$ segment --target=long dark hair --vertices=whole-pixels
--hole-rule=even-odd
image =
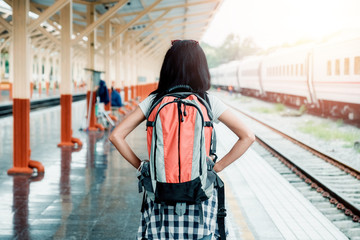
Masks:
[[[167,52],[164,59],[160,73],[158,88],[150,94],[156,94],[154,102],[166,94],[169,89],[175,86],[182,85],[190,86],[196,94],[197,92],[202,98],[210,87],[210,74],[206,58],[204,52],[197,41],[191,40],[177,40],[172,42],[172,47]]]

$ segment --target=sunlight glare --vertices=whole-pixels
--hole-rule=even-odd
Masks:
[[[239,36],[243,39],[250,36],[261,47],[270,47],[287,43],[294,43],[303,39],[319,40],[329,35],[334,34],[340,31],[354,29],[360,33],[360,1],[356,0],[256,0],[248,1],[242,0],[225,0],[205,35],[203,40],[214,45],[218,45],[228,34],[233,33]]]

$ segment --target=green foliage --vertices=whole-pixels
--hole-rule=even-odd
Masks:
[[[342,119],[338,119],[336,122],[336,125],[339,127],[343,126],[344,124]]]
[[[276,103],[274,107],[277,112],[281,112],[285,110],[285,108],[284,104],[280,103]]]
[[[337,140],[344,141],[347,145],[352,146],[353,145],[355,141],[360,139],[360,133],[358,132],[350,132],[339,129],[339,123],[332,123],[326,122],[316,123],[313,121],[308,121],[298,127],[298,130],[305,133],[310,134],[320,139],[326,140],[329,141]]]
[[[301,114],[301,115],[307,111],[307,107],[305,105],[301,105],[299,109],[299,114]]]
[[[266,107],[255,107],[251,108],[252,111],[262,113],[271,113],[275,112],[271,109]]]
[[[285,111],[286,109],[284,105],[280,103],[278,103],[270,107],[263,107],[265,106],[255,107],[251,108],[252,111],[263,113],[279,113]]]
[[[212,68],[224,63],[226,63],[235,60],[240,60],[246,56],[253,55],[260,50],[256,46],[254,42],[251,38],[245,38],[242,42],[239,36],[233,34],[229,34],[224,41],[220,47],[214,47],[206,43],[200,43],[206,55],[209,67]]]

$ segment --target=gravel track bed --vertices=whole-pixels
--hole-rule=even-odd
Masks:
[[[350,144],[339,139],[327,140],[321,139],[311,134],[305,133],[299,130],[299,127],[310,121],[319,125],[329,125],[333,131],[339,131],[348,134],[355,134],[359,137],[358,141],[360,141],[360,128],[343,123],[337,123],[336,121],[315,116],[307,114],[304,114],[300,116],[283,116],[283,113],[292,113],[297,110],[286,108],[284,112],[281,113],[277,112],[272,112],[266,113],[254,110],[255,109],[274,109],[275,104],[266,102],[253,98],[245,97],[239,94],[233,94],[231,95],[225,92],[219,92],[213,91],[211,93],[217,96],[225,102],[230,101],[241,109],[248,111],[256,117],[266,122],[280,130],[309,145],[358,170],[360,170],[360,149],[354,148],[354,143]]]

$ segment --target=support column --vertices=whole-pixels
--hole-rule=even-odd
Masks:
[[[116,43],[116,47],[115,64],[115,88],[120,94],[121,92],[121,80],[122,82],[121,73],[121,69],[122,51],[121,52],[122,44],[122,35],[120,35],[117,39],[115,45]]]
[[[55,78],[55,80],[53,84],[53,94],[56,95],[56,91],[58,87],[60,84],[60,74],[59,65],[59,61],[58,57],[55,57],[53,60],[53,70]]]
[[[87,96],[87,107],[88,123],[87,130],[91,131],[104,130],[104,128],[101,124],[97,123],[95,112],[96,95],[95,84],[92,80],[92,75],[88,72],[88,82],[87,87],[88,85]],[[95,43],[96,41],[95,30],[88,35],[87,48],[87,68],[90,69],[95,70]],[[87,24],[89,25],[94,22],[95,18],[95,5],[87,5]]]
[[[9,100],[12,101],[13,99],[13,71],[14,73],[13,69],[14,69],[12,65],[14,57],[13,59],[13,51],[14,53],[13,48],[13,41],[10,42],[9,51],[9,81],[10,85],[9,94]]]
[[[33,87],[34,77],[32,76],[36,75],[36,78],[37,76],[38,75],[33,73],[36,73],[37,69],[36,65],[34,49],[31,46],[30,48],[30,98],[32,98],[33,92]]]
[[[71,119],[72,111],[72,94],[71,90],[72,86],[72,49],[71,45],[72,25],[72,1],[62,8],[60,12],[60,25],[62,26],[61,31],[61,60],[60,64],[61,68],[61,79],[60,92],[61,114],[61,141],[58,145],[59,147],[66,146],[72,146],[76,143],[80,146],[82,146],[82,142],[78,139],[72,137]]]
[[[129,94],[130,76],[130,69],[129,52],[129,46],[128,44],[124,46],[123,46],[125,51],[124,52],[124,59],[126,59],[126,61],[123,61],[124,71],[124,97],[125,102],[128,102],[129,100]],[[125,42],[129,42],[127,41],[128,36],[126,36],[126,37]]]
[[[109,103],[105,105],[104,109],[106,110],[104,111],[110,111],[109,117],[114,121],[116,122],[118,121],[117,117],[112,114],[111,113],[111,77],[110,58],[111,43],[107,45],[104,50],[104,62],[105,78],[105,82],[108,89],[109,99]],[[105,22],[104,27],[105,42],[106,42],[110,39],[111,31],[111,27],[110,20],[109,20]]]
[[[135,97],[135,90],[134,86],[135,84],[134,77],[135,79],[134,72],[134,64],[135,64],[133,51],[134,51],[132,42],[128,43],[130,46],[129,45],[130,50],[130,54],[129,58],[130,66],[129,65],[130,71],[130,91],[131,93],[130,98],[132,101]]]
[[[30,124],[29,120],[30,110],[30,62],[30,40],[27,32],[29,5],[29,0],[13,0],[13,29],[14,57],[11,65],[14,66],[14,84],[13,88],[14,92],[13,107],[13,167],[8,170],[8,174],[32,174],[33,170],[30,168],[37,168],[38,173],[44,173],[44,166],[39,162],[30,160]]]
[[[46,53],[44,65],[44,77],[46,89],[46,95],[49,96],[50,76],[50,63],[49,59],[50,51],[46,51]]]
[[[104,60],[105,80],[104,78],[107,88],[109,89],[111,88],[111,84],[110,75],[111,75],[110,71],[110,44],[108,44],[104,49]],[[105,22],[104,27],[104,32],[105,42],[106,42],[110,39],[111,27],[110,20],[109,20]],[[109,103],[105,105],[105,110],[107,110],[107,111],[111,109],[111,102],[110,102]],[[111,101],[111,98],[109,94],[110,101]]]

